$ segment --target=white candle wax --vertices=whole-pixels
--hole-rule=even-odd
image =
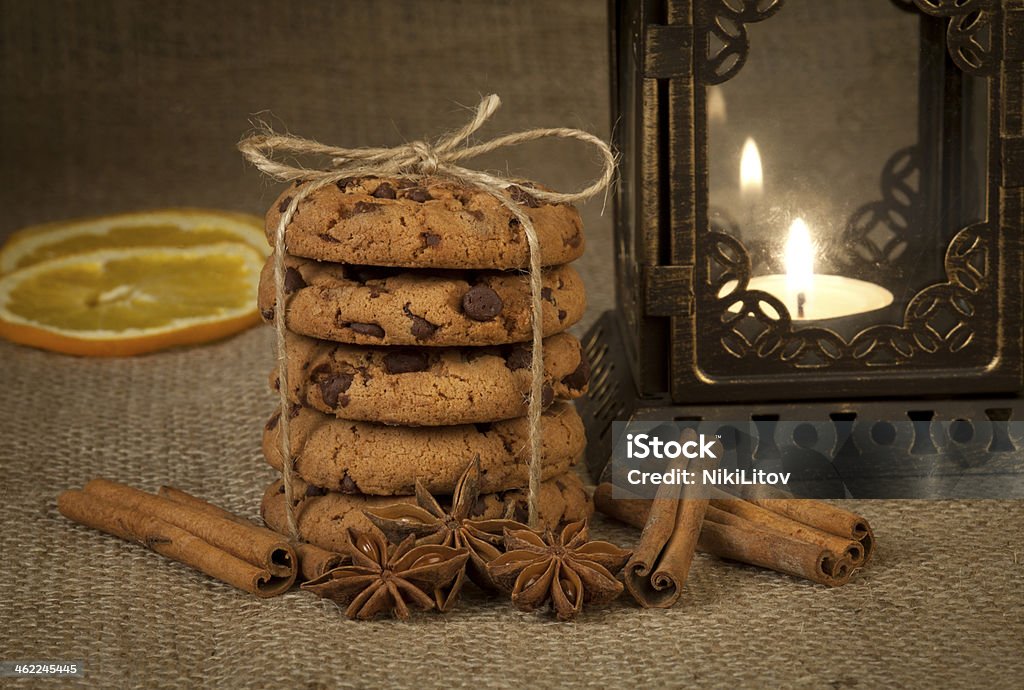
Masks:
[[[825,274],[813,274],[807,277],[804,293],[803,317],[799,316],[798,301],[798,291],[793,289],[789,276],[782,273],[752,277],[748,284],[748,290],[759,290],[773,295],[785,305],[793,321],[816,321],[839,318],[874,311],[889,306],[894,298],[890,291],[876,284],[848,277]],[[731,281],[722,287],[718,296],[724,296],[736,289],[736,281]],[[728,308],[735,313],[741,309],[738,302]]]

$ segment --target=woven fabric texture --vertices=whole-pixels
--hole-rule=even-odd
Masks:
[[[118,361],[79,360],[0,344],[0,466],[3,470],[0,546],[8,564],[0,585],[0,659],[64,658],[84,660],[88,683],[101,685],[229,687],[504,686],[510,681],[542,687],[570,684],[600,687],[646,683],[727,686],[763,684],[850,687],[992,684],[1010,686],[1024,674],[1024,545],[1020,539],[1024,502],[851,502],[872,521],[880,543],[877,560],[847,586],[832,590],[780,575],[698,556],[682,602],[670,611],[643,611],[622,599],[607,608],[589,611],[575,624],[556,624],[549,616],[518,613],[507,603],[470,592],[451,615],[420,615],[411,622],[348,622],[334,604],[297,591],[263,602],[136,546],[70,523],[56,512],[56,493],[101,475],[151,490],[168,482],[243,515],[257,517],[260,492],[273,476],[258,454],[261,425],[274,404],[263,375],[272,362],[271,331],[259,328],[214,345]],[[599,520],[594,532],[627,547],[637,532]]]
[[[1024,502],[852,502],[869,518],[880,541],[876,562],[844,588],[835,590],[698,555],[683,600],[671,611],[641,611],[625,599],[564,625],[470,591],[451,615],[420,615],[408,623],[347,621],[335,605],[298,591],[263,602],[136,546],[69,523],[56,512],[56,494],[101,475],[150,490],[169,483],[248,517],[257,517],[260,493],[274,475],[259,456],[260,431],[275,403],[265,384],[273,359],[271,331],[258,327],[222,343],[119,361],[81,360],[0,343],[0,546],[7,565],[0,581],[0,660],[80,659],[90,687],[402,687],[613,686],[1012,687],[1024,674]],[[574,126],[609,134],[606,3],[602,0],[280,2],[267,0],[186,1],[160,4],[138,0],[0,2],[0,150],[1,237],[25,223],[167,205],[208,205],[261,213],[278,192],[245,167],[234,148],[252,113],[268,108],[271,123],[338,145],[391,144],[459,126],[481,93],[498,92],[505,103],[488,134],[541,126]],[[597,172],[589,151],[557,143],[508,151],[508,168],[568,191]],[[579,267],[589,289],[588,323],[612,303],[610,222],[597,199],[584,206],[589,248]],[[595,534],[629,547],[638,533],[596,518]],[[506,170],[504,153],[481,165]]]

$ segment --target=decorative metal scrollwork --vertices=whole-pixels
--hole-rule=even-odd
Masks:
[[[698,13],[697,27],[703,32],[704,51],[698,51],[697,69],[700,80],[705,84],[721,84],[736,75],[745,63],[749,53],[750,44],[746,29],[747,24],[759,22],[771,17],[782,7],[784,0],[715,0],[705,3],[698,3],[694,10]]]
[[[998,9],[998,3],[991,0],[914,0],[917,7],[923,12],[931,16],[950,19],[947,30],[947,47],[953,61],[964,72],[975,76],[986,77],[994,75],[998,65],[998,31],[994,19]]]
[[[703,50],[699,50],[696,66],[699,80],[707,85],[724,83],[736,75],[746,62],[751,46],[745,25],[762,21],[774,15],[782,6],[785,0],[710,0],[695,4],[696,26],[702,37]],[[998,0],[892,0],[893,4],[901,9],[916,8],[927,15],[948,20],[947,34],[947,48],[954,63],[965,73],[981,77],[994,76],[998,65],[998,27],[994,20],[999,10]]]
[[[711,320],[710,333],[728,355],[735,359],[755,358],[762,362],[774,361],[783,366],[806,369],[826,369],[841,363],[858,367],[896,366],[917,358],[955,355],[968,348],[975,342],[984,323],[991,323],[991,301],[978,298],[994,292],[991,248],[997,234],[988,223],[980,223],[963,228],[948,245],[944,262],[946,281],[925,287],[910,300],[902,325],[882,324],[865,328],[848,342],[832,330],[822,327],[795,327],[784,303],[769,293],[746,289],[751,276],[750,260],[742,244],[727,234],[711,231],[706,279],[716,319]]]
[[[721,232],[714,232],[715,241],[709,251],[707,273],[712,293],[719,297],[725,297],[746,291],[752,270],[751,258],[742,243],[732,235]]]
[[[982,0],[913,0],[914,4],[922,11],[932,16],[939,17],[953,17],[965,13],[977,10],[982,3]]]
[[[852,264],[858,260],[877,268],[892,268],[893,264],[904,255],[908,246],[908,235],[920,218],[920,158],[917,146],[910,146],[899,150],[889,158],[882,171],[880,182],[882,199],[864,205],[857,209],[848,220],[844,235],[844,244],[853,248],[854,255],[845,259],[846,264]]]

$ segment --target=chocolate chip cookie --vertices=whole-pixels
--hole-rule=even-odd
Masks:
[[[412,426],[436,426],[498,421],[527,415],[530,379],[531,348],[523,344],[488,347],[444,348],[406,347],[380,348],[338,344],[289,333],[286,340],[289,386],[288,397],[292,402],[346,419]],[[586,392],[590,369],[578,340],[566,332],[544,339],[544,407],[557,399],[573,399]],[[271,386],[278,388],[276,368],[270,375]]]
[[[290,256],[286,258],[285,287],[288,298],[287,327],[294,332],[331,341],[364,345],[426,345],[430,346],[495,345],[527,341],[532,338],[529,276],[519,272],[415,270],[324,263]],[[586,305],[582,280],[570,265],[545,269],[542,296],[544,336],[562,332],[581,319]],[[259,307],[265,321],[274,319],[274,260],[272,256],[262,271],[259,290]]]
[[[478,456],[481,464],[481,492],[488,493],[506,490],[528,484],[529,434],[526,417],[489,423],[437,427],[401,427],[338,419],[311,409],[294,406],[290,420],[291,450],[295,458],[295,471],[306,483],[336,492],[378,495],[413,495],[417,477],[433,494],[451,494],[468,460]],[[543,479],[565,473],[582,454],[585,446],[585,435],[581,419],[570,404],[556,402],[542,417]],[[281,462],[279,413],[275,413],[264,428],[263,453],[269,464],[280,471]]]
[[[371,524],[361,511],[365,509],[377,508],[398,503],[415,503],[415,496],[370,496],[333,493],[308,485],[300,479],[295,480],[295,490],[299,535],[309,543],[338,552],[346,538],[346,528],[371,529]],[[542,528],[554,528],[561,523],[588,518],[592,512],[592,504],[579,476],[571,471],[543,482],[540,488],[538,508]],[[472,517],[482,519],[502,518],[511,505],[514,518],[524,522],[527,518],[527,492],[524,488],[505,492],[482,494],[471,512]],[[278,479],[266,488],[261,507],[262,518],[270,528],[283,533],[287,532],[283,483]]]
[[[482,190],[441,179],[408,180],[409,179],[351,178],[316,190],[300,203],[284,235],[289,254],[325,261],[383,266],[450,268],[512,269],[529,266],[527,239],[519,221],[495,198]],[[572,205],[543,203],[530,193],[530,182],[510,189],[513,197],[530,217],[539,238],[543,265],[560,265],[578,258],[583,251],[582,223],[578,212]],[[280,218],[298,190],[299,183],[286,189],[268,210],[265,230],[272,243]]]

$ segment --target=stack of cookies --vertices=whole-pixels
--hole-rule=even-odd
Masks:
[[[526,418],[531,380],[531,320],[527,238],[517,218],[490,194],[451,181],[355,178],[317,189],[300,203],[286,231],[287,356],[290,440],[297,480],[294,496],[300,533],[306,541],[331,548],[349,526],[367,527],[362,509],[413,501],[417,478],[433,495],[451,495],[461,474],[475,457],[481,462],[481,493],[473,517],[527,516],[529,432]],[[586,299],[580,277],[570,265],[583,251],[582,223],[575,207],[538,201],[525,183],[509,191],[530,217],[539,237],[543,264],[544,412],[542,425],[543,467],[539,512],[544,527],[584,517],[591,511],[588,496],[572,467],[584,453],[583,424],[569,401],[585,392],[590,371],[578,341],[565,331],[582,317]],[[287,509],[280,479],[267,488],[262,507],[265,521],[276,530],[285,531]],[[277,413],[266,424],[262,451],[270,465],[282,469],[280,420]],[[261,278],[259,302],[263,318],[272,322],[276,307],[272,256]],[[277,199],[266,216],[270,236],[303,181],[298,181]],[[280,387],[275,368],[270,385]]]

